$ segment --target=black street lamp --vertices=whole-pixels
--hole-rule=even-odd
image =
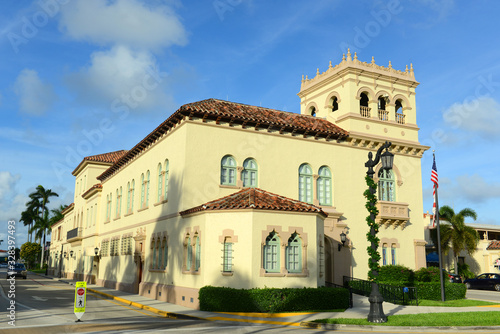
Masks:
[[[370,309],[367,321],[374,323],[383,323],[387,322],[387,317],[384,313],[382,304],[384,299],[380,293],[378,283],[373,279],[371,292],[369,297]],[[369,159],[364,166],[368,168],[367,174],[373,181],[374,173],[373,168],[379,163],[380,159],[382,164],[382,169],[389,170],[393,168],[393,163],[394,155],[388,151],[388,150],[392,143],[386,141],[384,145],[377,150],[375,160],[372,159],[373,155],[371,151],[367,154]],[[378,243],[371,241],[371,251],[376,252],[378,248]],[[373,225],[370,227],[370,233],[372,237],[376,237],[377,231]],[[370,220],[374,222],[377,216],[372,212],[370,212]],[[371,186],[369,190],[372,195],[376,194],[376,189]],[[378,270],[372,270],[373,277],[377,278],[378,274]],[[379,262],[372,257],[370,260],[374,263],[378,263]],[[371,202],[372,206],[373,206],[377,203]],[[382,153],[385,148],[387,152]]]

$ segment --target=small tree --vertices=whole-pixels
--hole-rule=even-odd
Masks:
[[[26,261],[27,265],[27,267],[31,269],[32,268],[39,257],[41,253],[41,246],[37,243],[30,242],[26,242],[21,246],[20,257]]]

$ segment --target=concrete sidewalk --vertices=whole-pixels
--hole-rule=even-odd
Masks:
[[[90,284],[87,287],[88,291],[119,302],[146,310],[164,317],[177,318],[189,318],[213,321],[226,321],[256,323],[261,323],[292,326],[307,326],[306,323],[317,319],[334,318],[366,318],[369,312],[369,304],[368,297],[353,294],[353,308],[348,309],[344,312],[291,313],[268,314],[256,313],[228,313],[210,312],[195,310],[181,306],[152,299],[138,295]],[[392,304],[385,301],[383,305],[384,311],[387,316],[405,314],[439,313],[450,312],[500,311],[500,305],[489,307],[439,307],[417,306],[407,306]],[[74,286],[76,281],[48,276],[40,275],[47,278],[51,278]],[[341,328],[346,329],[345,325],[330,325],[331,328],[323,326],[324,329],[337,329]],[[492,327],[489,329],[499,330],[500,327]],[[423,330],[425,328],[419,327],[411,328]],[[382,327],[388,331],[390,327]],[[449,329],[456,331],[458,327]],[[486,327],[476,328],[483,330]],[[470,330],[474,330],[474,328],[466,328]],[[353,326],[359,329],[360,326]],[[366,329],[367,325],[362,327]]]

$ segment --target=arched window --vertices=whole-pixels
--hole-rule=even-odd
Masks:
[[[286,269],[291,273],[298,273],[302,272],[302,242],[298,234],[295,231],[288,240],[288,243],[286,249]]]
[[[378,115],[380,120],[384,121],[388,121],[389,119],[389,113],[390,112],[386,111],[386,97],[382,96],[381,95],[378,99]]]
[[[120,190],[116,189],[116,195],[115,212],[115,218],[118,218],[119,216],[119,199],[120,201],[119,195],[119,191]]]
[[[319,169],[318,174],[319,176],[317,180],[317,196],[319,201],[319,205],[327,205],[332,206],[332,186],[331,173],[329,167],[323,166]]]
[[[232,247],[233,245],[232,240],[229,236],[224,239],[223,252],[223,272],[232,272],[232,258],[233,260],[232,251],[233,253]]]
[[[381,110],[386,110],[386,99],[382,96],[381,95],[378,99],[378,109]]]
[[[195,234],[195,271],[198,271],[200,267],[201,257],[200,259],[201,253],[200,240],[199,235]]]
[[[384,243],[382,246],[382,265],[387,265],[387,244]]]
[[[164,200],[167,200],[168,196],[169,177],[169,161],[167,158],[164,163]]]
[[[360,115],[367,118],[371,117],[370,110],[370,109],[368,106],[369,99],[367,94],[365,93],[361,93],[360,96]]]
[[[106,200],[106,221],[108,220],[109,214],[109,195],[107,195]]]
[[[127,213],[130,213],[131,209],[131,205],[130,207],[131,201],[131,191],[130,182],[128,182],[127,185]]]
[[[332,112],[336,111],[337,109],[338,111],[338,100],[336,96],[335,95],[332,99]]]
[[[396,122],[399,124],[405,124],[405,116],[403,112],[403,109],[402,100],[398,99],[395,104],[395,114]]]
[[[299,168],[299,200],[305,202],[312,204],[313,200],[312,188],[312,171],[311,167],[307,164],[302,164]]]
[[[257,170],[258,170],[256,161],[251,158],[249,158],[244,161],[243,166],[244,168],[242,172],[243,184],[244,187],[257,187]]]
[[[146,194],[145,205],[147,208],[149,204],[149,200],[150,184],[150,171],[148,170],[146,174]]]
[[[163,260],[162,258],[163,254],[161,246],[161,242],[160,239],[158,239],[156,245],[156,250],[158,255],[157,258],[156,269],[164,269],[162,268]]]
[[[192,262],[192,251],[191,238],[189,237],[187,238],[186,253],[187,251],[186,258],[186,270],[191,270]]]
[[[162,187],[163,179],[163,174],[162,167],[161,163],[158,164],[158,168],[157,177],[158,175],[157,182],[158,186],[157,197],[157,202],[160,202],[162,199],[163,185]]]
[[[316,116],[316,109],[315,107],[311,107],[310,110],[310,115],[314,117]]]
[[[396,265],[397,261],[396,260],[396,244],[392,244],[391,247],[391,263],[392,265]]]
[[[266,239],[264,247],[264,260],[263,258],[264,265],[264,269],[268,272],[280,272],[280,239],[277,233],[273,230]]]
[[[384,201],[395,201],[394,176],[392,170],[381,169],[378,174],[379,178],[378,184],[379,194],[379,200]]]
[[[119,217],[121,214],[122,198],[122,188],[120,185],[119,194],[119,200],[118,213]]]
[[[367,94],[365,93],[361,93],[360,96],[360,106],[368,107],[368,103],[369,99]]]
[[[135,188],[135,181],[133,178],[131,186],[131,213],[133,210],[134,204]]]
[[[145,206],[145,182],[144,173],[142,173],[141,176],[141,201],[140,206],[143,207]]]
[[[156,239],[153,238],[151,242],[152,258],[151,268],[153,269],[155,268],[156,260]]]
[[[166,238],[163,238],[162,246],[163,254],[163,259],[162,268],[165,269],[166,269],[168,262],[168,246]]]
[[[221,161],[221,184],[224,185],[236,185],[236,163],[233,157],[228,155],[223,157]]]

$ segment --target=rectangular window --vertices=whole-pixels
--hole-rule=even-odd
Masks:
[[[382,261],[384,266],[387,265],[387,249],[388,248],[384,247],[382,249]]]
[[[391,255],[392,265],[396,265],[396,249],[395,247],[391,247]]]
[[[308,203],[312,203],[312,178],[310,177],[306,177],[306,202]]]
[[[277,245],[268,245],[266,246],[265,257],[265,269],[269,272],[277,272],[279,271],[278,264],[278,250]]]
[[[223,271],[226,272],[232,272],[232,245],[234,244],[227,242],[225,242],[224,244],[223,267]]]
[[[229,169],[229,184],[234,184],[236,183],[235,179],[236,171],[233,167],[232,169]]]
[[[288,252],[287,257],[288,255],[288,262],[287,267],[289,272],[296,272],[300,271],[300,267],[299,258],[300,258],[299,251],[299,246],[290,246],[288,247],[287,248]]]

